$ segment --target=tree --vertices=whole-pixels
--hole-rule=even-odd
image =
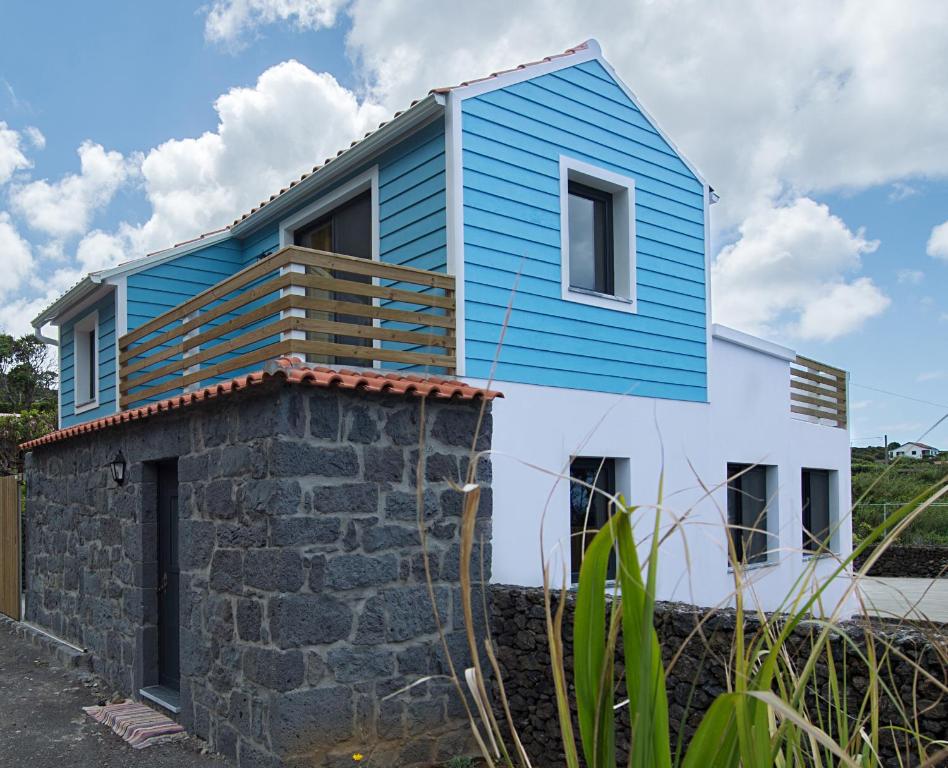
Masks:
[[[0,476],[11,475],[19,471],[20,456],[19,445],[24,442],[46,434],[56,429],[56,416],[55,409],[45,408],[41,410],[29,410],[15,414],[6,414],[0,415]]]
[[[57,378],[53,365],[53,355],[47,346],[31,335],[15,338],[8,334],[0,334],[0,413],[19,413],[36,408],[40,410],[55,409],[56,393],[54,388]]]

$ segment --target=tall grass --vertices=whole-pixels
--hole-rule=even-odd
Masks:
[[[592,536],[580,569],[573,622],[573,679],[567,678],[563,637],[567,587],[554,588],[548,563],[544,568],[546,624],[559,723],[567,768],[618,768],[618,754],[626,755],[628,768],[763,768],[771,766],[883,766],[882,736],[898,736],[906,764],[936,766],[948,760],[948,745],[932,742],[922,731],[918,704],[907,705],[885,671],[895,662],[912,665],[915,677],[948,696],[946,681],[903,655],[867,622],[862,643],[838,627],[858,583],[886,547],[934,503],[948,497],[948,481],[943,481],[891,514],[885,524],[871,530],[848,558],[837,560],[831,575],[814,581],[815,558],[776,614],[745,606],[745,569],[732,552],[736,622],[729,662],[727,690],[714,699],[687,745],[672,743],[663,659],[655,622],[658,569],[662,513],[661,502],[649,510],[634,508],[618,497],[610,497],[611,514],[606,525]],[[469,720],[486,765],[532,768],[512,717],[490,637],[476,638],[474,612],[487,607],[475,605],[470,568],[462,568],[462,602],[473,665],[464,675],[479,712]],[[471,557],[480,489],[471,473],[463,490],[462,554]],[[857,692],[848,679],[848,659],[855,656],[865,669],[869,681]],[[490,684],[479,658],[487,658],[499,695],[500,719],[491,710],[488,695]],[[653,514],[647,541],[636,541],[633,532],[647,514]],[[826,605],[831,584],[845,582],[844,596],[834,605]],[[860,572],[852,574],[853,560],[874,546]],[[609,560],[616,557],[617,575],[614,585],[607,583]],[[615,658],[623,661],[623,680],[616,679]],[[628,730],[616,728],[623,709],[627,715]],[[690,639],[701,640],[700,623]],[[627,697],[617,702],[617,691],[624,689]],[[802,652],[799,648],[800,634],[807,635]]]

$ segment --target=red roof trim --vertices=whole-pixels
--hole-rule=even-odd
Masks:
[[[20,445],[20,449],[24,451],[101,430],[124,423],[145,419],[163,412],[176,410],[262,384],[272,378],[281,378],[288,383],[318,387],[357,390],[381,394],[447,400],[471,401],[480,399],[489,400],[504,396],[500,392],[471,386],[460,381],[430,376],[405,375],[394,373],[385,374],[368,371],[336,370],[324,367],[306,367],[294,358],[282,358],[267,365],[265,370],[256,372],[196,391],[125,411],[53,432]]]

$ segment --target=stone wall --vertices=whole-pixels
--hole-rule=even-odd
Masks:
[[[936,578],[948,578],[948,546],[924,545],[915,545],[911,546],[890,546],[883,552],[870,571],[870,575],[882,577],[906,577],[931,579]],[[870,551],[856,559],[854,566],[859,570],[870,555]]]
[[[443,682],[429,682],[387,701],[383,698],[423,676],[442,672],[444,665],[424,573],[416,506],[421,402],[415,398],[320,390],[272,382],[245,393],[37,448],[28,458],[25,544],[27,619],[89,650],[94,670],[124,694],[135,695],[151,674],[156,657],[156,461],[177,457],[180,499],[180,641],[182,720],[186,727],[242,766],[351,764],[351,753],[359,751],[386,765],[431,765],[468,749],[468,732],[455,691]],[[458,599],[460,495],[447,485],[465,471],[480,403],[426,402],[424,512],[436,603],[451,646],[464,655]],[[111,480],[108,463],[120,448],[128,460],[127,481],[120,487]],[[491,489],[484,487],[478,535],[490,540]],[[488,409],[478,448],[489,447],[491,423]],[[489,487],[490,466],[484,462],[479,477]]]
[[[542,589],[493,585],[490,589],[492,605],[491,622],[502,676],[515,723],[532,764],[544,766],[564,765],[546,631]],[[673,751],[680,735],[686,744],[715,697],[726,690],[725,664],[729,658],[736,625],[735,613],[730,610],[717,611],[703,626],[704,638],[688,639],[705,610],[682,604],[658,603],[656,611],[656,624],[666,669],[675,654],[681,653],[666,680]],[[883,673],[887,682],[909,702],[917,684],[917,699],[923,707],[918,726],[930,738],[948,739],[948,702],[940,694],[937,686],[922,677],[915,679],[915,669],[892,653],[888,659],[892,671]],[[904,629],[879,629],[900,653],[922,664],[936,680],[946,680],[947,639],[943,634],[938,641],[940,650],[935,649],[928,638],[919,631]],[[848,682],[861,699],[868,681],[858,657],[851,652],[846,655]],[[573,594],[569,595],[564,620],[565,664],[568,678],[572,679],[572,626],[575,603]],[[883,733],[880,746],[890,765],[902,765],[894,758],[895,746]],[[846,624],[846,631],[864,648],[863,629],[855,624]],[[618,745],[628,740],[628,723],[621,712]],[[794,646],[805,649],[809,627],[796,632]],[[891,722],[902,722],[891,703],[884,710]],[[838,637],[834,644],[837,659],[843,658],[843,642]],[[617,677],[621,677],[621,637],[617,657]],[[748,625],[751,632],[757,628],[752,619]],[[573,725],[578,738],[578,724]],[[626,761],[623,753],[618,763]]]

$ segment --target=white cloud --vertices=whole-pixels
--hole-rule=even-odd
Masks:
[[[897,280],[899,284],[909,284],[916,285],[921,284],[925,277],[924,272],[918,270],[902,269],[897,271]]]
[[[260,27],[278,22],[290,22],[300,30],[330,27],[335,24],[338,11],[346,4],[346,0],[216,0],[208,10],[205,26],[205,38],[212,42],[238,46],[245,36]]]
[[[857,329],[868,319],[883,311],[891,302],[869,278],[861,277],[847,282],[847,276],[860,268],[862,256],[876,250],[879,241],[867,240],[862,232],[853,232],[825,206],[806,198],[798,198],[789,205],[770,208],[752,215],[740,227],[740,240],[722,249],[712,269],[714,320],[765,335],[791,335],[806,339],[832,339]]]
[[[117,151],[107,151],[100,145],[87,140],[79,147],[80,169],[79,174],[69,174],[55,182],[40,180],[14,187],[10,196],[12,207],[32,228],[56,238],[63,238],[82,233],[88,228],[92,215],[110,202],[116,191],[135,171],[134,164]]]
[[[215,131],[209,131],[196,138],[170,140],[149,151],[140,166],[145,192],[153,210],[150,218],[140,226],[123,224],[112,236],[111,252],[133,258],[230,223],[233,219],[324,160],[386,118],[389,114],[377,104],[358,100],[354,93],[340,85],[330,74],[316,73],[294,60],[264,70],[254,87],[235,88],[217,98],[214,106],[220,120]],[[96,233],[96,248],[106,247],[103,233]]]
[[[948,221],[934,227],[931,232],[926,249],[927,254],[935,258],[948,260]]]
[[[920,373],[916,378],[916,383],[923,383],[948,378],[948,371],[939,370],[935,371],[931,371]]]
[[[41,150],[45,148],[46,144],[46,140],[44,134],[37,128],[33,126],[28,126],[23,129],[23,133],[34,147]]]
[[[898,202],[919,194],[919,190],[911,185],[906,183],[897,181],[893,183],[887,199],[893,202]]]
[[[32,333],[33,329],[30,323],[31,319],[35,317],[45,308],[58,298],[61,293],[57,288],[45,292],[41,295],[32,297],[21,297],[11,300],[0,302],[0,331],[19,336]],[[45,329],[45,334],[56,337],[57,333],[55,328],[51,326]]]
[[[17,170],[24,169],[32,167],[32,163],[26,156],[21,148],[21,136],[19,132],[8,127],[6,122],[0,120],[0,185],[6,184]]]
[[[907,4],[867,3],[858,0],[752,4],[739,0],[702,4],[684,0],[656,3],[615,0],[600,3],[490,0],[453,6],[449,14],[437,0],[390,3],[356,0],[351,8],[352,26],[346,40],[372,94],[391,108],[400,108],[435,85],[451,84],[553,53],[594,35],[601,41],[606,56],[671,136],[723,196],[713,213],[717,228],[730,228],[763,204],[832,189],[856,189],[910,178],[948,175],[948,133],[943,126],[948,104],[948,46],[942,44],[948,31],[948,4],[933,0]],[[911,130],[904,128],[907,114],[912,115]]]
[[[19,290],[24,281],[29,278],[34,264],[31,246],[18,232],[9,214],[0,210],[0,261],[3,267],[3,278],[0,282],[0,296],[5,296]]]

